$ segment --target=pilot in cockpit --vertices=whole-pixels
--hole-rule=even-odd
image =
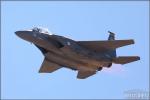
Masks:
[[[31,30],[34,32],[37,32],[47,34],[52,35],[51,31],[50,33],[49,30],[47,28],[35,27]]]

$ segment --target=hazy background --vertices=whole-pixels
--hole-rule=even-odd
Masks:
[[[136,89],[140,89],[145,91],[149,91],[149,13],[148,7],[149,9],[148,1],[139,2],[123,1],[125,2],[113,1],[102,2],[94,1],[95,2],[89,1],[80,2],[74,1],[70,2],[66,1],[58,1],[56,2],[52,1],[48,2],[44,1],[32,2],[20,2],[16,1],[10,2],[2,1],[1,23],[2,27],[1,36],[1,81],[2,99],[70,99],[94,99],[125,98],[124,92],[130,90]],[[141,57],[141,60],[139,61],[124,65],[114,65],[109,69],[105,69],[95,75],[83,80],[76,79],[77,72],[72,70],[63,68],[53,73],[49,74],[42,74],[38,73],[40,67],[44,57],[38,49],[33,45],[28,42],[21,39],[14,34],[15,31],[23,29],[29,29],[35,26],[39,26],[46,27],[52,32],[58,35],[62,35],[70,38],[76,40],[103,40],[108,38],[108,34],[107,31],[109,30],[116,33],[116,39],[134,39],[137,44],[117,49],[118,55],[137,55]]]

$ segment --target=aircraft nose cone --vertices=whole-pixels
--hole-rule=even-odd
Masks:
[[[29,34],[28,35],[27,31],[16,31],[15,34],[19,37],[23,39],[26,39],[27,38]]]
[[[31,31],[24,30],[22,31],[16,31],[15,34],[19,37],[27,41],[31,41],[29,42],[34,41],[35,37],[33,35]]]
[[[20,37],[21,37],[22,33],[21,31],[16,31],[15,34]]]
[[[26,31],[16,31],[15,34],[19,37],[26,40],[29,36],[28,35]]]

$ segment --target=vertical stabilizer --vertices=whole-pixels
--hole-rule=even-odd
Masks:
[[[115,40],[115,33],[108,31],[109,34],[110,32],[108,39],[109,40]]]
[[[115,33],[108,31],[109,35],[108,40],[111,41],[115,40]],[[112,50],[109,51],[109,55],[113,58],[114,57],[116,57],[116,49]]]

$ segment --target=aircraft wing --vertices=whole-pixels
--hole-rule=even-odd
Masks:
[[[61,66],[52,62],[49,61],[45,58],[39,71],[41,73],[50,73],[57,70],[61,68]]]
[[[77,76],[77,78],[82,79],[84,79],[92,75],[96,74],[96,71],[91,71],[83,70],[79,70]]]
[[[78,44],[88,49],[96,51],[101,52],[108,50],[112,50],[120,47],[132,44],[134,44],[134,40],[130,39],[128,40],[116,40],[102,41],[77,41]]]

